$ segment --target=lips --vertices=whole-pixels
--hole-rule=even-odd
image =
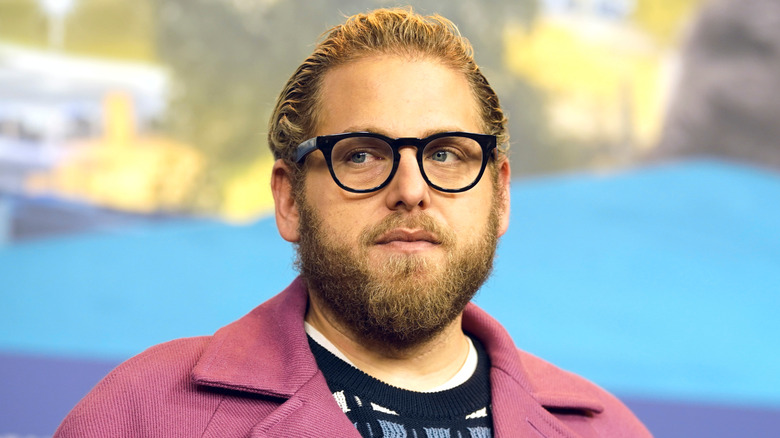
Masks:
[[[394,242],[428,242],[434,244],[439,244],[441,243],[435,234],[425,230],[417,230],[393,229],[381,235],[375,242],[377,244],[386,244]]]

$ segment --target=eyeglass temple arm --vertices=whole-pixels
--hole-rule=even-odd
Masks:
[[[300,163],[305,156],[317,149],[317,138],[315,137],[307,140],[303,142],[297,147],[295,161],[296,163]]]

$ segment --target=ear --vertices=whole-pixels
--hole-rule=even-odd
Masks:
[[[498,235],[501,236],[507,231],[509,224],[511,198],[510,200],[510,196],[511,172],[509,160],[505,157],[499,165],[498,173],[499,197],[500,206],[499,217],[499,224]]]
[[[299,221],[299,214],[296,202],[293,195],[292,186],[292,173],[290,168],[283,160],[279,159],[274,164],[272,171],[271,182],[271,186],[275,207],[275,217],[278,230],[282,238],[293,243],[298,242],[299,238],[299,233],[298,229]]]

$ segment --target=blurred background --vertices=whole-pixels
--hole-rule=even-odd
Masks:
[[[268,180],[273,161],[266,144],[267,122],[280,89],[323,32],[349,15],[378,7],[412,4],[419,12],[441,14],[453,20],[475,47],[476,58],[499,95],[510,120],[513,191],[512,226],[500,245],[495,274],[476,301],[505,323],[520,347],[588,377],[627,400],[657,436],[769,436],[780,427],[780,298],[780,3],[774,0],[437,0],[398,2],[378,0],[0,0],[0,436],[48,436],[74,403],[113,366],[149,346],[176,337],[210,334],[277,292],[294,278],[292,249],[276,234]]]

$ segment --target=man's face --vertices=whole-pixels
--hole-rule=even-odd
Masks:
[[[295,200],[299,214],[298,242],[299,265],[312,290],[314,305],[320,305],[333,321],[366,340],[402,347],[414,345],[429,339],[457,317],[490,272],[498,236],[505,232],[508,212],[508,164],[502,164],[497,173],[488,169],[478,185],[464,193],[448,194],[430,188],[421,175],[413,147],[402,148],[398,171],[389,185],[374,193],[354,194],[339,188],[331,178],[322,153],[317,151],[307,156],[306,173],[302,196]],[[369,131],[392,137],[424,137],[442,131],[482,132],[477,105],[464,75],[435,61],[424,59],[411,59],[388,55],[361,59],[333,69],[324,78],[320,100],[320,118],[316,135]]]

